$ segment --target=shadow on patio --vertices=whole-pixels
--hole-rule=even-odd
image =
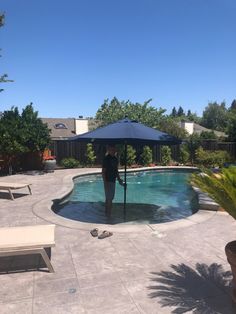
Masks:
[[[148,289],[152,291],[149,295],[150,298],[154,298],[158,297],[160,304],[164,307],[175,307],[171,313],[181,314],[191,311],[191,313],[208,314],[218,313],[223,314],[236,313],[236,307],[232,302],[230,296],[230,282],[232,278],[232,275],[230,271],[224,271],[222,265],[214,263],[210,265],[197,263],[196,265],[196,269],[192,268],[185,264],[171,265],[171,271],[152,272],[153,278],[150,279],[156,284],[148,287]]]

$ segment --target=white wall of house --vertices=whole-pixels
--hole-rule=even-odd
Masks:
[[[89,131],[88,124],[88,119],[84,119],[80,118],[82,119],[75,119],[75,129],[76,135],[79,135],[85,133]]]
[[[184,128],[190,135],[193,134],[194,130],[194,122],[189,122],[181,121],[181,128]]]

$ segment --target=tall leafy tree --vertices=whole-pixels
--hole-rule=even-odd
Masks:
[[[44,124],[40,118],[38,116],[38,112],[34,111],[32,103],[28,105],[22,110],[21,121],[21,139],[26,151],[31,152],[43,152],[44,150],[48,145],[50,141],[50,132],[46,124]]]
[[[115,97],[109,102],[107,98],[98,110],[96,114],[96,119],[100,121],[103,126],[108,124],[127,117],[131,119],[136,120],[142,123],[151,127],[158,127],[158,126],[162,118],[165,111],[163,108],[158,109],[150,105],[151,99],[150,99],[142,104],[138,103],[133,103],[129,101],[120,101]]]
[[[21,133],[22,135],[21,122],[21,118],[19,113],[18,108],[12,108],[12,110],[6,111],[3,112],[1,116],[0,123],[0,153],[5,160],[7,161],[8,165],[10,165],[15,155],[21,154],[21,153],[25,152],[25,148],[22,142]]]
[[[2,159],[3,157],[9,167],[9,171],[10,175],[12,171],[12,164],[16,156],[21,154],[25,152],[25,148],[22,142],[21,137],[21,118],[19,113],[18,108],[12,108],[12,110],[4,111],[1,116],[0,123],[0,153]]]
[[[201,118],[196,115],[198,114],[194,113],[192,113],[189,109],[187,116],[188,120],[191,121],[195,122],[196,123],[200,123],[201,122]]]
[[[9,169],[11,169],[11,166],[19,159],[21,155],[25,153],[36,152],[41,152],[49,145],[50,139],[50,131],[45,123],[44,125],[42,121],[38,116],[38,113],[33,110],[32,103],[24,108],[21,115],[17,107],[7,111],[3,111],[0,121],[0,154],[4,160],[8,163]]]
[[[180,106],[179,107],[177,112],[177,116],[179,116],[180,117],[185,115],[184,112],[183,108]]]
[[[203,115],[201,123],[204,127],[220,131],[225,131],[227,126],[228,115],[228,111],[227,111],[225,102],[221,102],[219,105],[217,102],[212,102],[214,103],[209,103],[208,105],[203,112]]]
[[[228,118],[227,123],[226,132],[228,135],[228,140],[231,141],[235,142],[236,140],[236,100],[234,99],[231,104],[231,105],[228,110],[228,114],[227,116]]]
[[[177,115],[177,111],[175,107],[173,107],[172,110],[171,115],[172,117],[176,117]]]
[[[187,112],[187,116],[188,118],[192,116],[192,114],[191,110],[188,110]]]
[[[229,141],[231,141],[235,142],[236,140],[236,110],[231,110],[231,111],[229,115],[228,123],[227,128],[227,132]]]
[[[166,116],[160,121],[158,126],[161,131],[164,132],[165,132],[180,139],[182,139],[186,138],[188,134],[187,131],[179,126],[178,121],[177,121],[171,117]]]
[[[230,109],[231,110],[235,110],[236,112],[236,99],[234,99],[231,104]]]

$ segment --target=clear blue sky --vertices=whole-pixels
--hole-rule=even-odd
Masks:
[[[61,117],[94,116],[104,99],[116,97],[121,100],[129,100],[141,103],[152,97],[152,106],[165,108],[169,113],[173,106],[182,106],[185,110],[190,109],[200,115],[209,101],[226,101],[228,107],[236,96],[236,0],[62,0],[0,0],[0,10],[6,13],[5,25],[0,31],[0,46],[2,50],[2,57],[0,61],[0,74],[7,73],[14,83],[4,84],[5,91],[0,94],[0,111],[16,106],[20,108],[31,102],[42,117]]]

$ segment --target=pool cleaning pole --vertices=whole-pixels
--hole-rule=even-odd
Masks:
[[[126,178],[127,164],[127,142],[125,142],[125,165],[124,180],[124,220],[126,216],[126,194],[127,184],[126,180],[127,182]]]

